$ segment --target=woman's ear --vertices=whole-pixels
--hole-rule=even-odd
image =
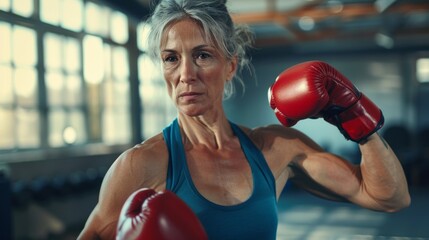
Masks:
[[[237,67],[237,63],[238,61],[237,56],[233,56],[229,61],[228,66],[227,79],[228,81],[233,79],[233,78],[236,73]]]

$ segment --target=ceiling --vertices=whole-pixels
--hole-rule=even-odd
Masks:
[[[229,0],[227,4],[235,22],[248,24],[256,35],[255,44],[257,48],[278,48],[291,49],[304,52],[331,51],[373,49],[429,49],[429,0]],[[106,0],[139,19],[144,19],[149,13],[156,0]]]

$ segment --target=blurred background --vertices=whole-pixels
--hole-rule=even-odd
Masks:
[[[156,2],[148,0],[0,0],[0,239],[75,239],[97,201],[100,184],[108,168],[122,151],[161,131],[177,115],[164,88],[164,83],[158,67],[153,65],[147,57],[145,39],[149,26],[144,22]],[[426,225],[429,217],[429,129],[429,0],[228,0],[228,6],[236,23],[249,25],[256,35],[254,48],[249,52],[256,74],[242,72],[247,88],[239,88],[236,96],[224,102],[226,111],[232,121],[250,127],[278,123],[267,102],[267,90],[281,71],[297,63],[310,60],[323,60],[338,69],[383,110],[386,124],[380,132],[393,147],[405,169],[413,201],[411,207],[398,213],[388,214],[368,211],[346,204],[333,203],[314,198],[291,185],[286,188],[280,200],[278,239],[429,239],[429,232]],[[355,143],[345,140],[336,128],[320,120],[304,120],[294,126],[310,136],[326,149],[357,163],[361,160]]]

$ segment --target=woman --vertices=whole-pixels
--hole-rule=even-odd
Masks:
[[[392,212],[409,205],[410,199],[405,178],[400,164],[393,152],[375,131],[380,127],[370,129],[367,135],[360,139],[359,147],[362,154],[361,164],[355,166],[335,155],[325,152],[315,143],[301,132],[279,125],[274,125],[252,129],[229,122],[222,107],[224,92],[231,93],[231,83],[237,71],[248,64],[244,50],[249,44],[249,34],[245,28],[234,26],[225,5],[225,1],[213,0],[198,1],[188,0],[166,0],[159,3],[150,19],[152,30],[149,39],[150,53],[155,59],[160,60],[168,92],[178,111],[177,119],[161,133],[126,151],[115,161],[106,175],[101,188],[99,200],[80,236],[81,239],[114,239],[119,214],[122,206],[129,195],[141,188],[149,188],[158,191],[168,189],[184,200],[196,214],[203,225],[210,239],[275,239],[277,224],[276,201],[289,179],[310,192],[327,199],[348,201],[369,209]],[[285,126],[288,121],[282,121],[281,101],[276,99],[276,114]]]

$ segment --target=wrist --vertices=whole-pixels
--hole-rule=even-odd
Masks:
[[[381,110],[368,98],[362,94],[358,101],[348,108],[334,117],[334,123],[339,129],[345,137],[347,139],[356,142],[360,143],[367,140],[366,139],[370,136],[377,131],[383,126],[384,122],[384,118]]]

